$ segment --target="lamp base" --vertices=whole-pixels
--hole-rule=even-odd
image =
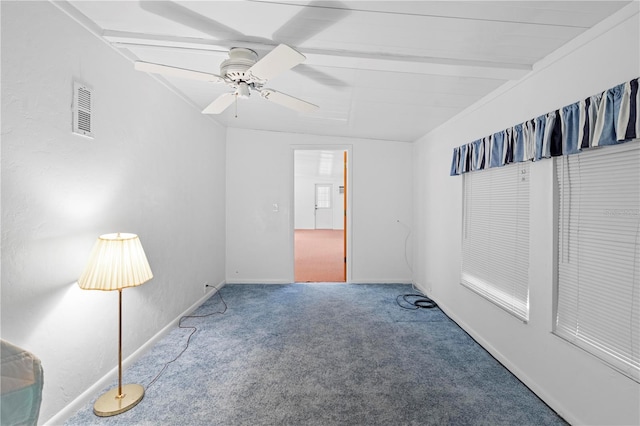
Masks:
[[[144,396],[144,390],[143,386],[136,384],[128,384],[122,386],[122,392],[123,396],[118,397],[118,387],[110,390],[98,398],[94,404],[94,413],[98,416],[104,417],[117,415],[126,411],[132,408],[140,402]]]

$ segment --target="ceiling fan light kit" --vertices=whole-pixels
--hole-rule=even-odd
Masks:
[[[318,108],[318,106],[272,89],[263,88],[267,81],[291,69],[306,59],[304,55],[292,48],[284,44],[280,44],[258,61],[258,54],[251,49],[240,47],[232,47],[229,52],[229,58],[223,61],[220,66],[220,75],[212,74],[159,64],[136,61],[135,66],[136,70],[170,76],[200,80],[217,83],[224,83],[233,88],[233,92],[224,93],[211,103],[203,110],[203,114],[219,114],[226,110],[238,98],[249,99],[252,90],[259,92],[263,98],[280,105],[299,112],[308,112]]]
[[[242,81],[238,83],[238,87],[236,93],[237,96],[244,99],[248,99],[250,95],[250,91],[249,86],[246,82]]]

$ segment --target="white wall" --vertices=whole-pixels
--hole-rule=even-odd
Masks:
[[[412,145],[398,142],[341,138],[236,129],[228,129],[227,136],[227,281],[239,283],[261,282],[286,283],[293,282],[293,148],[304,146],[317,146],[321,149],[338,149],[349,148],[350,166],[349,174],[351,202],[349,210],[348,239],[348,274],[351,282],[411,282],[411,272],[405,260],[405,241],[412,218]],[[277,202],[280,211],[274,212],[273,206]]]
[[[340,230],[344,228],[344,194],[340,193],[340,188],[344,183],[342,176],[321,176],[316,170],[306,170],[304,165],[296,164],[296,169],[302,168],[299,175],[294,176],[294,215],[295,229],[315,229],[315,190],[316,184],[332,184],[331,204],[332,208],[332,229],[336,230]],[[313,151],[319,155],[321,151]],[[342,152],[339,152],[340,158],[342,158]]]
[[[155,277],[148,284],[123,291],[124,357],[131,354],[203,296],[203,282],[219,285],[224,279],[225,131],[145,74],[134,71],[132,64],[77,24],[49,2],[2,2],[2,302],[2,338],[35,353],[43,362],[45,382],[40,424],[53,416],[117,365],[117,292],[80,291],[76,283],[96,239],[102,233],[121,231],[139,234]],[[94,140],[71,134],[72,78],[94,87]]]
[[[530,321],[524,324],[460,285],[462,177],[448,177],[453,148],[577,101],[640,75],[638,2],[615,17],[627,17],[609,31],[605,31],[617,18],[608,21],[564,48],[567,56],[555,55],[539,64],[529,76],[481,102],[424,137],[415,144],[415,181],[416,273],[416,284],[431,296],[473,336],[557,411],[573,424],[609,425],[614,424],[640,424],[640,385],[604,365],[598,360],[551,334],[552,325],[553,277],[553,160],[547,160],[533,163],[531,169]]]

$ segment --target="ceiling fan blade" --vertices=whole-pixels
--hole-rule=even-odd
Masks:
[[[223,82],[224,80],[218,75],[191,70],[165,65],[145,62],[141,61],[135,61],[134,66],[136,70],[153,73],[161,74],[169,76],[198,80],[210,82]]]
[[[280,44],[247,70],[255,77],[261,80],[268,80],[292,68],[305,60],[306,57],[292,48],[284,44]]]
[[[204,114],[219,114],[223,112],[227,108],[236,100],[236,94],[231,92],[225,93],[220,96],[205,108],[202,112]]]
[[[268,100],[299,112],[309,112],[313,111],[318,108],[318,106],[283,93],[277,92],[271,89],[262,89],[260,93],[262,97]]]
[[[244,38],[243,34],[212,19],[202,15],[175,2],[169,1],[140,1],[139,3],[141,8],[146,11],[172,21],[186,26],[212,36],[217,39],[226,40],[224,39],[238,40]]]
[[[347,83],[322,71],[316,67],[304,64],[300,64],[292,70],[292,71],[300,74],[310,79],[315,81],[320,84],[330,87],[334,89],[343,89],[349,86]]]
[[[316,0],[311,2],[307,5],[303,5],[301,10],[282,26],[273,34],[273,41],[287,43],[297,47],[317,34],[341,20],[351,13],[351,10],[343,3],[336,1],[320,1]]]

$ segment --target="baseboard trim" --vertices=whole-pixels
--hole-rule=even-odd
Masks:
[[[53,426],[63,424],[81,408],[92,401],[100,391],[109,385],[117,375],[117,371],[118,367],[116,366],[86,390],[60,411],[43,424]],[[123,370],[125,369],[138,359],[157,342],[178,325],[181,317],[189,315],[227,284],[224,280],[215,286],[202,297],[158,332],[129,356],[123,360]]]

